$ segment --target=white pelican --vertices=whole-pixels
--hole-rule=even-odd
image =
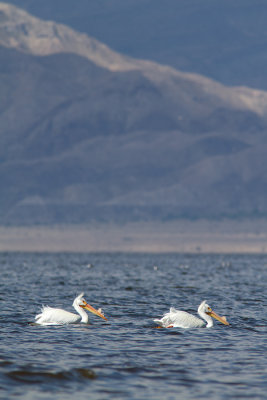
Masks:
[[[35,319],[35,323],[42,325],[60,325],[65,324],[84,323],[88,323],[88,314],[83,310],[85,309],[102,318],[105,320],[107,320],[100,309],[98,310],[95,309],[86,302],[83,297],[84,293],[82,293],[75,298],[72,305],[75,309],[79,315],[58,308],[54,308],[47,306],[43,306],[40,314],[36,315]]]
[[[192,328],[203,327],[206,323],[202,320],[203,319],[207,322],[206,327],[209,328],[213,326],[213,321],[212,317],[218,320],[225,325],[229,325],[225,317],[221,317],[213,311],[204,300],[198,307],[198,314],[199,314],[202,319],[198,318],[193,315],[188,313],[184,311],[176,310],[175,308],[171,307],[169,312],[165,314],[161,319],[157,319],[153,320],[161,327],[168,328],[176,327],[183,328]]]

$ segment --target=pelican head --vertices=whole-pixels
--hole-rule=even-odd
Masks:
[[[102,312],[101,309],[99,309],[97,310],[87,303],[85,299],[83,298],[84,294],[85,293],[82,293],[74,299],[73,305],[74,309],[76,305],[77,308],[77,306],[87,310],[96,315],[100,317],[105,320],[107,320],[107,319]]]
[[[77,296],[74,300],[72,306],[73,304],[73,308],[75,305],[81,306],[79,305],[83,304],[84,298],[83,299],[84,293],[81,293],[81,294]]]
[[[205,299],[200,305],[198,308],[198,312],[200,316],[201,316],[206,320],[208,321],[208,325],[210,324],[209,319],[207,316],[212,317],[216,319],[222,323],[226,325],[230,325],[229,324],[225,317],[222,317],[215,313],[207,303]]]

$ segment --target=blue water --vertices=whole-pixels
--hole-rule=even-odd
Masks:
[[[1,270],[0,291],[1,308],[0,319],[1,338],[0,345],[0,397],[4,399],[47,399],[63,400],[73,399],[154,399],[267,399],[267,290],[267,256],[259,255],[104,254],[66,254],[0,253],[0,266]],[[97,308],[102,306],[108,323],[91,314],[91,325],[54,326],[46,327],[31,324],[43,304],[60,307],[72,311],[72,301],[82,290],[88,303]],[[199,303],[205,299],[217,313],[226,316],[231,325],[225,326],[216,321],[212,329],[202,328],[189,330],[177,329],[154,329],[153,318],[162,316],[171,305],[195,314]]]

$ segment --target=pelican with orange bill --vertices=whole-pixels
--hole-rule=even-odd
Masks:
[[[85,310],[89,311],[107,321],[107,319],[103,314],[101,309],[96,310],[96,309],[87,303],[83,297],[85,295],[82,293],[74,299],[73,304],[74,309],[76,310],[78,314],[72,313],[59,308],[55,308],[47,306],[43,306],[40,314],[36,315],[35,320],[35,324],[46,325],[61,325],[66,324],[85,323],[85,324],[89,322],[89,318],[87,313]]]
[[[213,326],[213,318],[216,319],[225,325],[229,325],[228,321],[227,321],[225,316],[221,317],[217,313],[213,311],[206,301],[203,301],[198,308],[198,313],[202,319],[199,318],[189,313],[184,311],[176,310],[175,308],[171,307],[169,312],[164,314],[161,319],[156,319],[153,321],[159,325],[159,327],[170,328],[176,327],[183,328],[193,328],[204,327],[209,328]],[[206,320],[206,325],[204,324]]]

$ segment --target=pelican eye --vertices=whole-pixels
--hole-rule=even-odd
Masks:
[[[209,307],[207,307],[207,312],[212,312],[212,309]]]

